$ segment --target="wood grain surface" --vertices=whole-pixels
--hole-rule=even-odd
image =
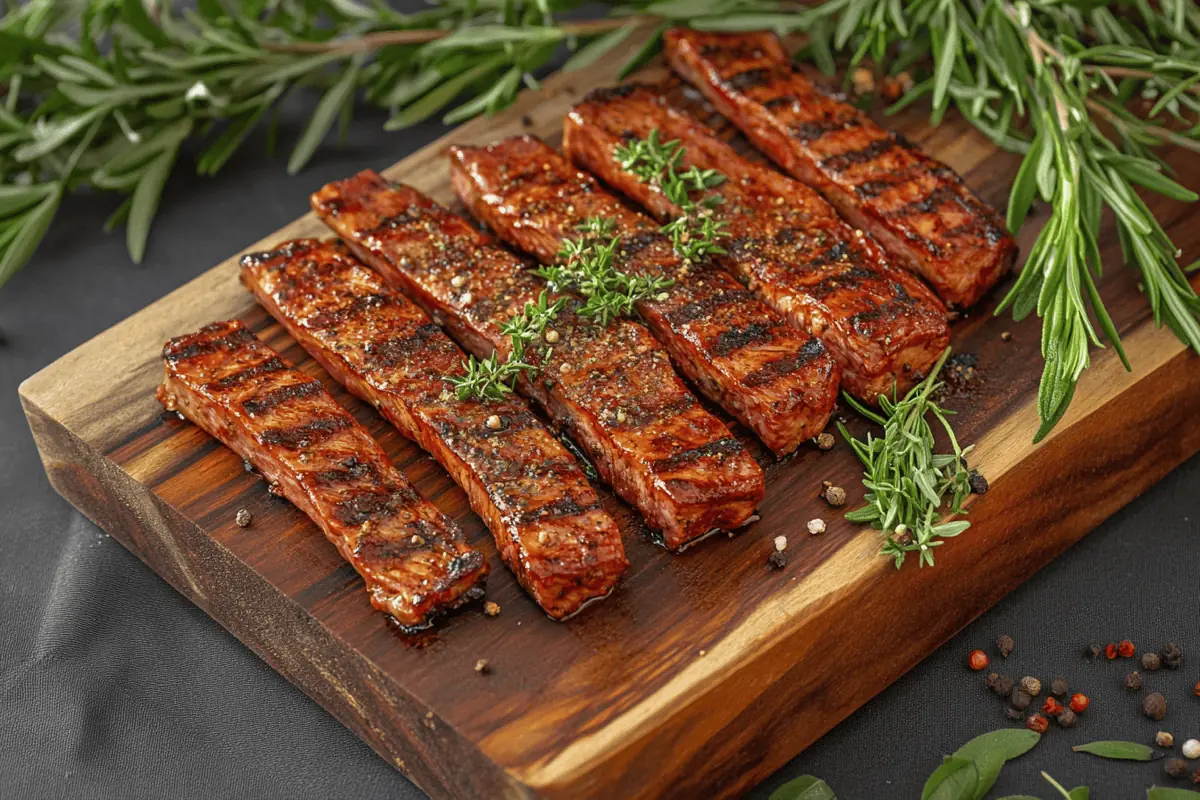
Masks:
[[[1106,230],[1101,241],[1108,266],[1101,290],[1136,370],[1127,374],[1111,351],[1098,351],[1068,414],[1046,442],[1033,446],[1039,368],[1037,319],[1017,323],[990,314],[1006,286],[953,326],[953,346],[976,360],[975,378],[950,392],[960,439],[978,444],[971,461],[991,481],[991,491],[971,504],[972,529],[938,550],[936,568],[896,570],[878,554],[879,534],[845,522],[817,496],[824,479],[846,488],[853,508],[862,499],[861,470],[843,441],[827,454],[810,447],[778,464],[743,429],[736,430],[767,468],[767,494],[759,521],[735,537],[720,536],[675,557],[652,543],[641,521],[609,493],[601,492],[624,533],[632,567],[617,593],[564,624],[553,623],[521,592],[461,491],[433,461],[337,385],[259,308],[237,282],[235,256],[84,345],[23,383],[21,397],[51,481],[58,491],[435,797],[712,797],[737,795],[771,773],[1083,535],[1200,448],[1200,363],[1171,333],[1155,328],[1133,275],[1120,267],[1115,230]],[[405,640],[370,606],[358,577],[300,511],[272,497],[236,456],[193,426],[163,413],[152,394],[161,377],[160,349],[167,338],[231,316],[242,319],[291,362],[321,379],[377,438],[422,494],[455,519],[492,561],[488,595],[503,608],[495,619],[465,609],[419,640]],[[385,173],[450,203],[445,147],[451,142],[480,144],[527,131],[557,142],[561,116],[588,88],[613,82],[617,67],[638,42],[632,41],[585,72],[556,76],[497,117],[474,120]],[[987,202],[1003,207],[1016,163],[955,116],[931,129],[919,108],[888,122],[956,169]],[[1200,254],[1200,229],[1194,209],[1153,197],[1150,204],[1188,260]],[[247,249],[326,232],[310,214]],[[777,572],[766,565],[775,535],[789,537],[789,564]],[[1200,159],[1175,158],[1183,184],[1200,187]],[[1026,252],[1047,210],[1041,207],[1021,235]],[[804,523],[819,516],[829,523],[825,534],[810,537]],[[254,514],[248,529],[233,522],[241,507]],[[473,670],[479,658],[489,659],[489,675]],[[658,66],[638,78],[661,78]]]

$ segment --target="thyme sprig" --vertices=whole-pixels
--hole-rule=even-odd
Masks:
[[[555,319],[565,302],[563,298],[550,302],[548,291],[542,290],[536,303],[527,301],[521,313],[501,325],[501,332],[510,338],[510,353],[502,362],[496,352],[483,360],[471,355],[466,361],[466,373],[449,379],[461,400],[470,398],[500,400],[511,394],[520,375],[537,371],[538,367],[526,360],[527,349],[533,342],[544,338],[551,322]],[[543,359],[548,356],[549,342],[542,352]]]
[[[703,192],[721,185],[727,178],[715,169],[702,170],[694,166],[681,170],[685,149],[678,140],[661,141],[658,130],[653,128],[645,139],[633,138],[614,148],[614,157],[623,169],[631,171],[643,182],[656,186],[671,203],[680,209],[679,216],[662,227],[662,231],[670,236],[676,254],[686,262],[699,261],[710,255],[727,253],[717,242],[728,234],[724,231],[725,223],[714,218],[712,211],[724,201],[719,194],[708,194],[697,201],[692,199],[692,192]]]
[[[840,421],[838,428],[864,466],[865,506],[847,513],[845,518],[854,522],[869,523],[886,534],[881,553],[893,558],[897,568],[901,567],[909,553],[918,553],[920,566],[934,565],[934,548],[970,527],[966,520],[942,521],[942,507],[949,498],[949,516],[966,514],[962,504],[971,491],[970,476],[965,457],[973,447],[961,448],[947,418],[954,413],[941,407],[932,399],[942,384],[936,378],[950,353],[948,348],[937,361],[927,377],[900,399],[881,395],[879,413],[843,393],[844,400],[859,413],[884,428],[882,438],[868,433],[865,440],[854,440]],[[934,430],[930,423],[929,416],[938,422],[950,442],[952,452],[940,455],[935,452]]]
[[[565,241],[555,264],[538,268],[535,272],[549,282],[552,288],[573,291],[583,296],[586,300],[579,313],[602,326],[608,325],[612,320],[633,315],[637,303],[644,299],[658,296],[675,283],[672,279],[654,276],[635,276],[620,271],[614,265],[614,258],[619,251],[620,237],[613,235],[614,227],[612,220],[592,216],[580,224],[579,229],[584,235],[579,238]]]

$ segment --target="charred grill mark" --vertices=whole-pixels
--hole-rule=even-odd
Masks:
[[[828,113],[821,119],[802,122],[788,127],[789,134],[794,138],[803,143],[811,143],[831,132],[861,126],[863,120],[855,113]]]
[[[797,97],[790,95],[782,95],[768,100],[764,103],[765,107],[773,111],[785,107],[792,107],[797,101]]]
[[[187,337],[187,343],[183,344],[173,340],[164,347],[163,356],[167,361],[172,363],[212,353],[222,349],[231,349],[239,346],[254,338],[252,333],[248,329],[238,328],[223,335],[195,341],[193,337]],[[210,327],[203,330],[207,332],[216,332]]]
[[[528,524],[532,522],[578,516],[597,509],[601,507],[599,500],[592,502],[580,504],[572,497],[565,495],[538,508],[524,510],[514,515],[517,524]]]
[[[754,293],[748,290],[729,290],[721,292],[714,292],[697,301],[690,302],[668,313],[668,323],[673,326],[679,326],[710,317],[716,309],[728,303],[737,303],[748,302],[754,299]]]
[[[644,230],[621,238],[618,246],[619,250],[618,255],[623,258],[630,259],[634,258],[648,248],[656,244],[663,243],[663,235],[654,230]]]
[[[778,75],[778,68],[766,68],[758,67],[734,74],[725,79],[726,83],[735,90],[742,92],[758,86],[766,85]]]
[[[242,403],[244,410],[252,416],[256,416],[281,404],[290,400],[312,396],[323,389],[322,383],[316,379],[305,382],[291,384],[274,389],[261,396],[248,399]]]
[[[690,464],[712,457],[719,457],[744,453],[744,448],[740,441],[732,437],[728,437],[712,441],[700,446],[679,452],[667,457],[655,460],[651,465],[651,470],[657,474],[673,471]]]
[[[288,259],[298,253],[305,252],[312,248],[312,242],[308,240],[293,240],[280,247],[273,250],[253,252],[244,255],[240,261],[241,266],[250,266],[261,265],[279,259]]]
[[[826,158],[820,162],[821,169],[828,170],[832,172],[843,172],[852,166],[869,162],[898,147],[905,147],[905,143],[899,135],[890,134],[885,137],[874,141],[865,147]]]
[[[774,327],[755,322],[741,328],[731,327],[721,332],[712,347],[712,352],[719,357],[725,357],[738,350],[749,345],[770,341],[773,337]]]
[[[440,328],[431,322],[421,326],[409,335],[391,338],[380,342],[369,342],[363,345],[363,352],[367,356],[366,365],[370,369],[392,368],[406,363],[415,355],[427,349],[430,345],[431,340],[440,338],[441,334]]]
[[[940,185],[921,200],[914,201],[894,210],[886,212],[885,216],[892,218],[900,218],[920,214],[934,213],[944,202],[958,200],[960,196],[954,187]]]
[[[787,356],[765,363],[742,380],[744,384],[751,387],[763,387],[776,382],[798,371],[825,353],[825,348],[818,339],[810,338],[795,355]]]
[[[277,445],[291,449],[305,448],[325,440],[339,431],[347,429],[354,424],[351,416],[338,414],[318,419],[311,422],[288,428],[266,429],[258,438],[259,442],[265,445]]]
[[[391,302],[391,297],[386,294],[371,294],[354,297],[352,301],[334,310],[324,312],[313,317],[308,323],[308,327],[316,331],[332,329],[363,316],[369,311],[380,308]]]
[[[820,253],[813,256],[809,261],[809,265],[813,268],[819,268],[827,265],[845,261],[850,251],[849,243],[845,240],[839,240],[830,247]]]
[[[373,463],[362,461],[352,456],[341,462],[341,469],[326,470],[312,475],[322,485],[330,486],[358,481],[378,481],[381,476]]]
[[[278,357],[273,355],[252,366],[208,384],[210,389],[219,390],[227,390],[240,385],[259,376],[287,370],[286,364]]]

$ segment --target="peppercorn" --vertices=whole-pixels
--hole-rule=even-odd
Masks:
[[[1038,696],[1041,692],[1042,687],[1039,679],[1029,676],[1020,679],[1020,686],[1023,691],[1034,697]]]
[[[1157,721],[1162,719],[1166,716],[1167,710],[1165,699],[1161,693],[1152,693],[1144,698],[1143,709],[1144,715]]]
[[[1009,706],[1005,706],[1005,714],[1008,719],[1013,720],[1022,720],[1024,717],[1024,713],[1022,710]]]
[[[1007,697],[1013,693],[1013,679],[1006,675],[996,675],[996,673],[991,673],[997,677],[994,681],[989,681],[988,687],[1000,697]]]
[[[1042,707],[1042,713],[1051,716],[1056,716],[1064,710],[1064,706],[1052,697],[1046,697]]]
[[[1182,759],[1174,758],[1166,761],[1165,766],[1165,771],[1167,775],[1173,778],[1182,778],[1187,776],[1189,772],[1188,763]]]
[[[841,487],[835,486],[830,486],[825,488],[824,493],[824,498],[832,507],[841,507],[845,505],[847,498],[845,490]]]
[[[989,489],[989,484],[985,477],[976,470],[970,470],[968,483],[971,494],[979,495],[986,494]]]
[[[1012,337],[1011,332],[1007,331],[1003,331],[1000,335],[1001,341],[1007,342],[1011,341]]]
[[[835,438],[831,433],[823,432],[816,437],[816,443],[819,449],[823,451],[829,451],[835,446]]]
[[[772,550],[768,558],[768,564],[772,569],[779,570],[784,568],[788,562],[788,557],[785,551]]]
[[[1040,714],[1034,714],[1027,717],[1026,724],[1027,728],[1040,734],[1044,734],[1048,730],[1049,724],[1048,719]]]
[[[1134,656],[1135,652],[1135,647],[1132,641],[1128,640],[1122,640],[1118,646],[1118,652],[1121,657],[1126,658],[1130,658]]]
[[[1143,654],[1141,661],[1144,670],[1153,672],[1159,670],[1161,666],[1161,657],[1156,653],[1148,652]]]
[[[1178,669],[1182,665],[1183,655],[1181,648],[1177,644],[1169,643],[1158,652],[1163,664],[1163,665],[1172,670]]]
[[[989,660],[987,654],[980,650],[974,650],[969,654],[968,665],[972,670],[979,671],[987,667]]]
[[[1174,741],[1173,736],[1170,732],[1160,731],[1155,735],[1155,743],[1158,747],[1165,748],[1173,747]]]
[[[1088,697],[1081,693],[1076,693],[1070,698],[1069,705],[1072,710],[1077,713],[1082,713],[1087,710],[1090,704],[1090,701]]]
[[[1090,660],[1095,660],[1099,658],[1102,652],[1102,648],[1096,644],[1089,644],[1084,649],[1084,657]]]
[[[1200,758],[1200,740],[1194,739],[1189,739],[1182,744],[1181,751],[1182,756],[1187,759],[1195,759]]]
[[[1105,654],[1108,660],[1112,660],[1116,658],[1118,654],[1118,649],[1117,645],[1113,643],[1109,643],[1105,648]]]
[[[1126,676],[1124,684],[1126,689],[1132,691],[1137,691],[1141,690],[1143,683],[1142,678],[1139,672],[1133,671]]]
[[[1069,708],[1064,707],[1057,716],[1056,719],[1060,727],[1067,728],[1073,727],[1077,721],[1077,715]]]
[[[996,673],[990,673],[987,680],[988,687],[997,695],[1005,698],[1011,694],[1014,684],[1013,679],[1007,676],[1000,675]]]
[[[1013,689],[1009,698],[1009,702],[1012,707],[1021,711],[1025,710],[1033,703],[1033,697],[1019,687]]]
[[[1015,646],[1015,642],[1011,636],[1006,634],[1002,634],[996,638],[996,651],[1004,658],[1008,658],[1011,654]]]
[[[1069,690],[1069,685],[1066,679],[1062,677],[1055,677],[1051,684],[1051,694],[1058,698],[1062,698],[1066,696]]]
[[[500,605],[493,601],[488,601],[484,603],[483,611],[486,617],[495,617],[499,615],[501,610]]]
[[[483,658],[477,660],[474,668],[477,673],[484,674],[490,673],[491,669],[488,660]]]
[[[252,522],[252,514],[246,509],[242,508],[237,511],[235,517],[235,521],[238,526],[244,528],[249,526]]]

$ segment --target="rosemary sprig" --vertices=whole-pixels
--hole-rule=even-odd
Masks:
[[[724,230],[725,222],[714,219],[713,210],[723,201],[720,195],[708,194],[698,201],[691,199],[692,192],[703,192],[721,185],[727,178],[715,169],[701,170],[694,166],[681,171],[680,166],[686,150],[678,140],[660,141],[658,129],[654,129],[643,139],[632,139],[614,149],[614,157],[624,169],[632,171],[642,182],[656,186],[672,204],[681,209],[680,215],[662,227],[662,231],[670,236],[677,255],[686,262],[699,261],[710,255],[726,253],[716,241],[728,235]]]
[[[466,373],[461,376],[450,378],[449,382],[455,387],[458,397],[463,400],[471,398],[501,400],[514,391],[516,381],[521,374],[536,372],[538,367],[526,360],[527,347],[535,341],[545,336],[549,326],[566,302],[561,298],[551,303],[548,298],[548,291],[542,290],[537,302],[527,302],[520,314],[516,315],[501,326],[501,332],[510,338],[511,345],[509,356],[502,362],[496,352],[483,360],[471,355],[466,361]],[[549,354],[545,349],[541,355],[545,357]]]
[[[613,236],[613,221],[605,218],[593,217],[584,221],[579,227],[583,237],[566,240],[555,264],[538,268],[535,272],[549,282],[552,288],[573,291],[583,296],[586,300],[579,313],[603,326],[620,317],[632,316],[636,303],[644,299],[657,296],[671,286],[675,281],[666,278],[630,275],[615,268],[613,262],[620,245],[620,237]]]
[[[1015,232],[1021,227],[1036,196],[1052,206],[1052,217],[1041,231],[1019,279],[997,311],[1010,307],[1016,320],[1035,312],[1042,318],[1044,369],[1039,394],[1040,426],[1034,441],[1045,437],[1068,409],[1078,380],[1089,364],[1090,348],[1107,340],[1129,368],[1116,330],[1094,285],[1102,269],[1098,240],[1104,208],[1113,212],[1125,264],[1134,269],[1158,325],[1166,324],[1190,347],[1200,352],[1200,302],[1179,265],[1180,253],[1135,190],[1139,187],[1190,203],[1198,196],[1169,177],[1171,170],[1154,149],[1165,143],[1200,152],[1200,6],[1193,1],[1097,3],[1086,0],[828,0],[795,15],[752,13],[698,21],[700,28],[804,30],[811,39],[803,54],[832,72],[835,53],[846,55],[852,68],[867,59],[894,75],[907,71],[919,79],[888,113],[929,97],[935,125],[951,106],[1003,148],[1025,154],[1008,202],[1008,226]]]
[[[963,502],[971,491],[971,474],[964,459],[973,447],[961,448],[948,420],[953,413],[940,407],[932,398],[942,385],[936,378],[950,353],[948,348],[938,360],[926,378],[899,400],[880,395],[880,413],[870,409],[844,393],[843,399],[859,413],[883,427],[882,439],[868,433],[865,440],[854,440],[840,421],[837,426],[865,467],[866,506],[846,514],[847,520],[871,524],[886,534],[881,554],[892,557],[898,569],[911,551],[918,553],[920,566],[934,564],[933,550],[945,539],[959,535],[969,527],[967,520],[941,521],[943,503],[949,498],[949,516],[964,514]],[[930,414],[939,423],[949,440],[952,453],[935,454],[934,431],[928,418]]]

